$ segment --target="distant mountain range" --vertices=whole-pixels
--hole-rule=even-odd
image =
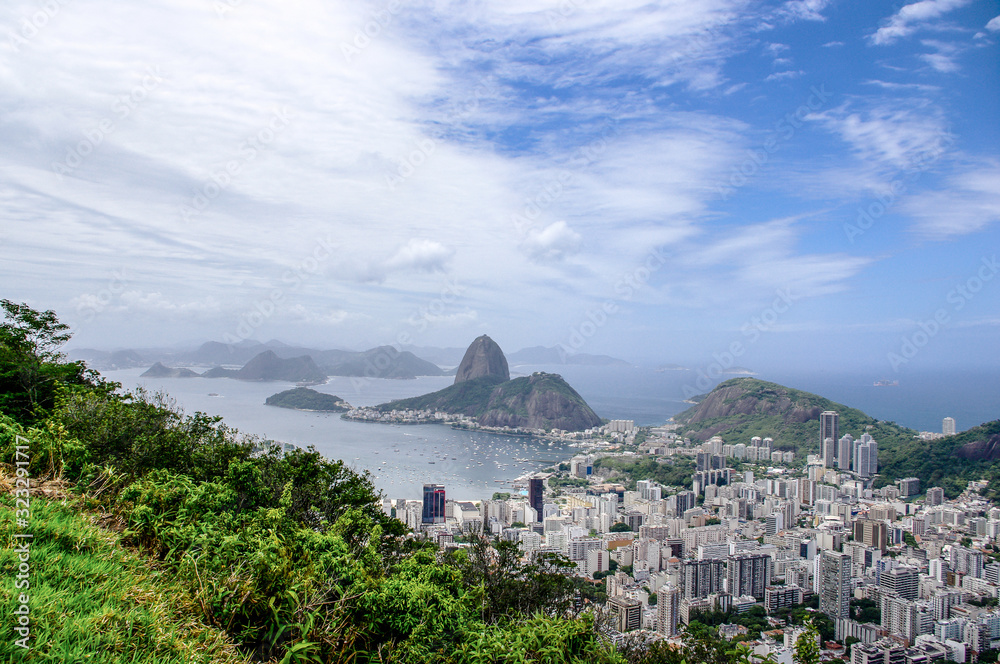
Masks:
[[[224,367],[230,369],[241,367],[265,351],[270,351],[283,360],[308,355],[326,375],[390,378],[413,378],[417,376],[440,376],[453,374],[441,367],[457,367],[467,349],[460,348],[416,347],[401,352],[392,346],[382,346],[359,352],[339,349],[320,349],[291,345],[275,340],[262,343],[246,340],[232,345],[214,341],[205,342],[196,348],[184,349],[155,348],[108,351],[86,348],[71,350],[68,355],[69,360],[83,360],[89,367],[99,370],[128,369],[161,364],[167,367]],[[557,347],[536,346],[522,349],[508,356],[507,360],[514,366],[524,365],[630,366],[626,361],[608,356],[581,353],[567,354]]]

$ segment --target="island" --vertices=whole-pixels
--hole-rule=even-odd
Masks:
[[[298,387],[273,394],[264,401],[266,405],[305,411],[328,412],[346,412],[352,409],[351,405],[338,396],[322,393],[306,387]]]

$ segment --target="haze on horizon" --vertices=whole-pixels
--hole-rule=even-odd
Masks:
[[[232,0],[154,0],[132,3],[11,0],[0,9],[0,254],[4,297],[56,312],[74,329],[73,347],[115,348],[271,339],[322,348],[461,347],[486,332],[508,353],[532,345],[557,346],[636,361],[703,365],[740,344],[735,364],[753,367],[867,368],[880,376],[932,367],[995,368],[1000,357],[1000,148],[1000,7],[986,0],[848,3],[830,0],[665,2],[541,0],[495,3]]]

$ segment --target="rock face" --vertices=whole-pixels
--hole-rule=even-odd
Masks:
[[[577,392],[559,375],[539,372],[527,377],[518,378],[499,385],[495,387],[477,420],[480,425],[496,427],[503,426],[574,431],[597,427],[602,421]]]
[[[955,456],[972,461],[988,461],[990,462],[1000,460],[1000,434],[994,434],[987,437],[964,444],[955,452]]]
[[[821,412],[821,407],[794,399],[787,389],[776,385],[768,389],[763,382],[750,379],[737,379],[721,384],[696,405],[674,418],[687,423],[697,423],[702,421],[739,415],[779,415],[787,422],[805,422],[818,419]]]
[[[467,350],[457,370],[455,384],[487,376],[500,378],[505,381],[511,380],[507,361],[500,347],[488,335],[482,335],[473,341]]]

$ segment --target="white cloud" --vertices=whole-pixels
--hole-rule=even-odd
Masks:
[[[987,23],[985,27],[988,31],[995,32],[1000,31],[1000,16],[996,16]]]
[[[917,220],[916,229],[920,234],[935,239],[953,237],[981,231],[1000,220],[1000,163],[992,162],[978,165],[949,177],[946,189],[918,193],[905,201],[904,208],[909,215]]]
[[[424,239],[412,239],[405,245],[401,247],[386,261],[385,266],[388,270],[415,270],[427,272],[444,271],[446,262],[453,256],[454,251],[435,241]]]
[[[800,70],[792,71],[786,71],[776,72],[769,75],[765,78],[765,81],[777,81],[797,78],[805,74],[805,72]]]
[[[972,0],[922,0],[903,6],[899,11],[888,19],[885,25],[877,30],[871,38],[872,42],[877,45],[888,45],[899,39],[909,36],[931,21],[953,10],[968,4]]]
[[[860,161],[870,167],[891,169],[895,171],[903,171],[921,167],[925,164],[938,158],[953,141],[943,111],[925,100],[910,99],[892,103],[879,103],[865,110],[855,110],[848,104],[824,112],[812,114],[808,119],[820,122],[846,142]]]
[[[572,230],[565,221],[557,221],[540,230],[531,229],[522,245],[525,252],[532,260],[541,262],[552,261],[558,261],[577,252],[581,246],[582,238],[580,234]]]

